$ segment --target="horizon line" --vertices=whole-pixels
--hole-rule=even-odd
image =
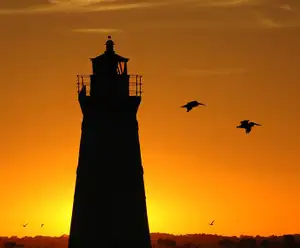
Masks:
[[[215,234],[209,233],[192,233],[180,234],[176,234],[161,232],[150,232],[150,235],[160,234],[161,235],[179,236],[189,236],[193,235],[193,236],[197,235],[210,236],[229,237],[234,237],[238,238],[243,237],[263,237],[261,238],[268,237],[282,237],[288,235],[296,236],[300,236],[300,233],[293,233],[295,234],[290,233],[278,235],[270,234],[272,235],[258,235],[260,234],[254,235],[249,235],[245,234],[235,235]],[[6,236],[2,236],[0,235],[1,238],[16,238],[20,239],[25,238],[35,238],[39,237],[56,238],[67,238],[70,236],[67,234],[64,234],[55,236],[48,235],[44,235],[26,236],[20,236],[16,235]]]

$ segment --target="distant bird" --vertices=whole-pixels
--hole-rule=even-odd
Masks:
[[[214,219],[209,225],[213,225],[215,221]]]
[[[41,229],[44,225],[45,224],[41,224]]]
[[[186,108],[188,113],[190,111],[195,107],[196,107],[200,105],[206,106],[205,104],[201,103],[199,103],[199,102],[195,100],[195,101],[188,102],[188,103],[180,107],[185,108]]]
[[[239,128],[243,128],[245,129],[245,133],[248,134],[251,132],[253,126],[263,126],[254,122],[249,122],[249,120],[244,120],[239,123],[242,123],[238,126],[236,127]]]
[[[22,227],[25,227],[29,224],[27,223],[22,225],[24,226]]]

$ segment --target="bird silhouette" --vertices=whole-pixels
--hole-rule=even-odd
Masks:
[[[204,106],[208,106],[202,103],[199,103],[199,102],[195,100],[196,101],[191,101],[186,104],[180,107],[185,108],[186,108],[188,113],[190,111],[195,107],[196,107],[200,105]]]
[[[236,127],[239,128],[243,128],[245,129],[245,133],[248,134],[251,132],[253,126],[261,126],[263,125],[253,122],[249,122],[249,120],[244,120],[239,123],[242,123],[238,126]]]
[[[25,227],[29,224],[27,223],[22,225],[24,226],[22,227]]]
[[[41,224],[41,229],[44,225],[45,224]]]
[[[214,219],[209,225],[213,225],[215,221]]]

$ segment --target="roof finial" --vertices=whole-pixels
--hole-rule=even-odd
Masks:
[[[106,52],[114,52],[114,43],[111,39],[111,37],[109,34],[108,39],[106,42]]]

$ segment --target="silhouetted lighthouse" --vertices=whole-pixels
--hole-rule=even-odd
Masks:
[[[138,129],[138,124],[136,116],[141,100],[141,76],[127,74],[127,65],[128,59],[117,55],[114,51],[114,44],[109,35],[104,54],[91,59],[93,66],[93,73],[86,81],[84,76],[78,76],[78,85],[79,101],[83,116],[79,158],[69,241],[69,248],[84,248],[99,247],[124,248],[128,247],[147,248],[151,247],[145,195]]]

